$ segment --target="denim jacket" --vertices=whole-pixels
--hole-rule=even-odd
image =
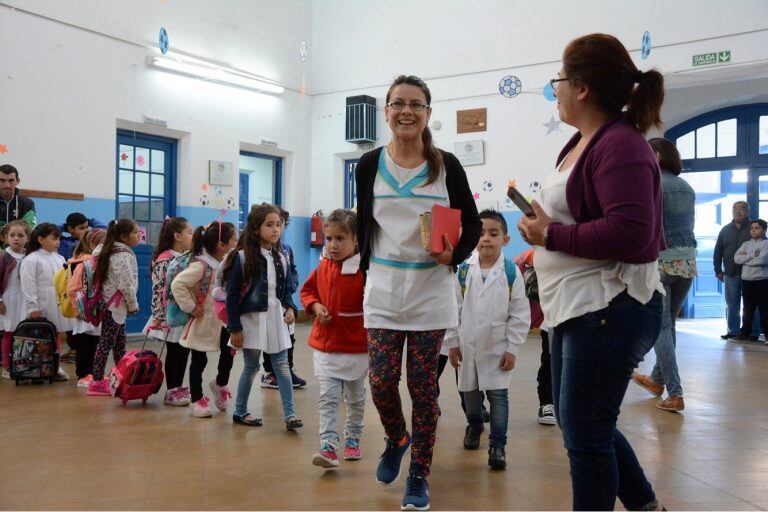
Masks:
[[[262,312],[268,310],[268,278],[266,268],[261,270],[257,275],[252,277],[243,295],[243,268],[241,262],[241,257],[234,259],[226,285],[226,308],[228,320],[227,329],[231,332],[242,332],[242,325],[240,319],[241,315],[253,312]],[[282,261],[284,257],[279,251],[273,248],[272,253],[277,279],[276,294],[284,309],[292,308],[296,315],[297,309],[292,297],[292,287],[290,277],[286,278]]]
[[[664,226],[665,240],[668,248],[660,254],[659,259],[663,261],[676,260],[691,260],[696,258],[696,241],[694,232],[695,212],[695,193],[692,187],[683,179],[667,171],[662,170],[663,211],[664,215]]]

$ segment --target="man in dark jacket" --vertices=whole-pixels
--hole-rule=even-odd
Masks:
[[[64,257],[67,261],[72,257],[74,250],[83,234],[89,229],[97,228],[100,229],[107,229],[106,225],[96,219],[89,219],[82,213],[76,212],[68,215],[65,223],[60,226],[61,234],[60,244],[58,250],[59,254]]]
[[[749,204],[743,201],[734,202],[732,213],[733,221],[722,228],[718,236],[713,255],[714,270],[718,280],[724,283],[725,298],[727,307],[726,315],[728,327],[727,333],[721,336],[722,339],[730,339],[739,335],[741,328],[741,316],[740,312],[741,300],[741,265],[737,265],[734,261],[734,256],[736,252],[743,243],[750,239],[750,233]],[[759,335],[757,317],[752,332],[752,337]]]
[[[19,182],[19,175],[17,169],[10,164],[0,165],[0,200],[0,228],[11,221],[18,220],[25,220],[30,227],[30,230],[36,226],[36,214],[34,202],[29,198],[20,194],[17,189]]]

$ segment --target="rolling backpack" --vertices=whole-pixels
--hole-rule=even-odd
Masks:
[[[187,269],[193,261],[201,261],[205,266],[204,274],[197,292],[197,305],[202,304],[207,294],[210,287],[213,276],[213,270],[200,258],[194,257],[191,252],[187,251],[173,260],[169,265],[166,274],[166,286],[164,292],[164,302],[166,309],[166,320],[169,327],[185,326],[189,321],[190,317],[188,313],[182,310],[173,296],[171,286],[173,279],[182,272]]]
[[[11,361],[10,375],[17,385],[23,380],[38,379],[46,379],[51,383],[59,370],[59,354],[57,350],[57,338],[55,324],[43,318],[35,320],[25,320],[19,323],[12,336]]]
[[[165,346],[162,347],[159,355],[151,350],[145,350],[146,343],[149,336],[147,332],[141,349],[128,351],[120,360],[115,368],[110,372],[109,379],[112,396],[121,400],[124,406],[129,400],[141,400],[145,404],[149,397],[158,392],[162,385],[164,377],[162,359],[162,352]]]

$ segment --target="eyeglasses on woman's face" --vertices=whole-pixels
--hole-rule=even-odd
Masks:
[[[405,109],[406,106],[410,108],[411,111],[416,112],[421,112],[430,107],[430,105],[418,101],[414,102],[406,103],[400,100],[394,100],[396,101],[388,102],[387,106],[397,111],[401,111]]]
[[[559,76],[558,78],[554,78],[549,80],[549,82],[552,88],[555,89],[558,87],[558,83],[563,81],[567,81],[570,79],[566,77],[560,78]]]

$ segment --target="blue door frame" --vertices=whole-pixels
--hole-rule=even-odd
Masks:
[[[240,172],[239,177],[239,216],[238,223],[239,221],[238,229],[241,230],[245,227],[247,216],[249,212],[249,174]]]
[[[136,218],[136,197],[145,197],[134,193],[129,194],[120,190],[121,152],[121,145],[143,148],[164,152],[163,171],[163,189],[162,193],[163,205],[162,217],[176,215],[176,160],[177,140],[123,130],[117,130],[116,159],[116,186],[115,217],[119,218],[121,214],[121,199],[132,197],[132,218]],[[139,287],[138,292],[139,314],[127,317],[126,327],[127,333],[138,333],[142,331],[151,314],[151,302],[152,286],[150,274],[151,257],[154,247],[147,243],[143,243],[133,249],[136,255],[138,267]],[[136,222],[146,226],[152,224],[155,231],[162,219],[152,218],[158,212],[148,213],[148,220],[140,219]],[[126,208],[127,202],[122,200],[123,208],[123,214],[127,216]],[[147,196],[152,196],[150,187]],[[136,177],[134,172],[133,180],[135,185]],[[147,206],[147,210],[152,210],[152,206]],[[146,197],[147,201],[151,201],[151,197]],[[160,198],[159,193],[155,197]]]
[[[722,172],[745,168],[747,173],[746,192],[746,200],[749,204],[752,218],[768,216],[768,181],[760,182],[760,177],[768,175],[768,154],[760,154],[761,149],[766,150],[759,143],[759,120],[761,116],[768,116],[768,103],[762,103],[721,109],[698,116],[670,129],[665,133],[665,137],[675,143],[678,138],[695,131],[699,128],[730,119],[737,119],[736,156],[683,159],[683,173],[721,172],[720,199],[733,191],[734,183],[731,172]],[[723,317],[725,309],[722,283],[715,278],[712,257],[713,240],[707,237],[698,241],[697,260],[698,274],[694,281],[691,292],[684,306],[683,315],[687,317]],[[713,204],[710,212],[718,224],[724,225],[730,222],[730,210],[725,208],[722,204],[714,205],[718,197],[697,193],[697,208],[706,208],[708,204]],[[698,143],[694,135],[694,152]],[[715,132],[715,148],[719,133]],[[765,189],[761,199],[761,187]]]
[[[283,157],[268,155],[260,153],[245,151],[240,150],[240,155],[253,157],[270,160],[274,163],[274,188],[273,192],[274,202],[275,205],[282,206],[282,171]]]

